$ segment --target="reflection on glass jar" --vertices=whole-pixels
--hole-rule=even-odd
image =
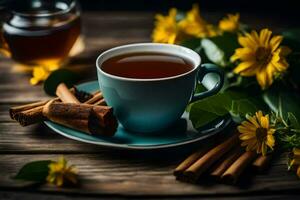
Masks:
[[[72,47],[80,34],[81,25],[80,22],[80,14],[77,2],[73,0],[24,0],[20,1],[15,1],[15,3],[11,3],[10,10],[11,15],[3,24],[1,34],[2,37],[1,42],[2,51],[5,51],[11,58],[19,63],[27,65],[40,65],[54,68],[60,65],[67,58]]]

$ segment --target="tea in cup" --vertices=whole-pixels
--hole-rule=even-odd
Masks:
[[[130,131],[143,133],[156,132],[167,128],[180,119],[188,104],[193,101],[202,99],[218,93],[222,87],[224,82],[224,75],[221,69],[212,64],[201,64],[201,59],[199,55],[192,50],[178,45],[151,43],[139,43],[113,48],[102,53],[97,59],[96,63],[99,86],[108,105],[113,107],[115,115],[122,126]],[[194,94],[196,83],[201,81],[207,73],[213,73],[220,77],[214,88],[205,92]]]

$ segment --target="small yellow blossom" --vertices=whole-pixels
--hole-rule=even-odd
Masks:
[[[197,4],[196,3],[188,13],[187,11],[186,17],[182,20],[179,23],[179,27],[187,34],[193,36],[202,38],[203,37],[210,37],[214,36],[218,34],[217,30],[215,29],[213,25],[209,24],[204,20],[200,14],[199,8]]]
[[[220,20],[219,25],[220,30],[228,32],[234,32],[238,31],[240,25],[239,20],[240,16],[238,13],[234,15],[232,14],[228,14],[226,18],[225,16],[224,18]]]
[[[157,14],[155,17],[156,21],[155,23],[155,27],[153,31],[152,36],[153,42],[166,43],[172,44],[176,43],[180,40],[179,35],[180,37],[179,28],[176,21],[177,10],[175,8],[171,8],[173,9],[170,9],[169,14],[166,16],[160,15],[162,14]]]
[[[35,85],[47,79],[51,72],[59,68],[59,65],[49,65],[49,67],[45,66],[34,66],[32,72],[32,78],[30,80],[31,85]]]
[[[32,76],[34,76],[30,79],[30,83],[33,85],[35,85],[42,81],[44,81],[49,76],[50,72],[46,68],[41,66],[38,66],[33,68]]]
[[[298,177],[300,178],[300,148],[294,148],[293,150],[292,157],[289,163],[289,170],[292,167],[296,167],[297,170],[296,171]]]
[[[60,187],[67,183],[72,184],[76,184],[77,182],[77,172],[75,167],[71,165],[72,166],[68,166],[67,163],[66,159],[64,157],[60,157],[58,161],[57,162],[53,162],[49,164],[49,173],[47,177],[47,182],[54,184],[59,187]]]
[[[260,154],[265,155],[267,154],[267,150],[268,146],[272,151],[275,144],[275,140],[273,135],[275,131],[275,129],[271,128],[269,122],[269,116],[267,115],[263,115],[262,111],[258,111],[254,116],[247,116],[247,120],[243,122],[239,125],[237,129],[241,133],[239,137],[242,141],[241,145],[246,147],[246,151],[255,151]]]
[[[286,56],[290,53],[290,49],[286,47],[280,45],[282,41],[283,37],[278,35],[272,37],[272,32],[267,29],[262,29],[259,35],[255,30],[250,33],[246,33],[245,36],[239,36],[238,41],[242,48],[236,49],[234,54],[231,58],[232,62],[237,60],[241,61],[239,65],[234,69],[234,72],[243,76],[255,76],[258,82],[262,89],[265,89],[273,83],[273,79],[275,75],[283,72],[287,69],[289,65],[286,60]]]

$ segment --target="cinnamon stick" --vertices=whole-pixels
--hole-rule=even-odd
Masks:
[[[94,94],[92,98],[91,98],[84,103],[88,104],[93,104],[97,102],[102,99],[103,99],[103,96],[101,92]]]
[[[42,112],[44,106],[43,105],[41,106],[35,107],[28,110],[23,111],[19,112],[13,114],[13,119],[14,119],[20,123],[20,125],[25,126],[40,122],[46,119],[43,115]]]
[[[173,172],[174,176],[178,177],[183,175],[184,171],[187,169],[202,156],[208,151],[208,150],[207,146],[206,148],[201,149],[195,152],[189,156],[182,162],[179,164]]]
[[[55,102],[49,102],[44,106],[43,111],[43,115],[48,119],[59,124],[72,128],[92,134],[98,134],[110,136],[114,134],[117,128],[117,122],[113,114],[113,108],[106,106],[97,106],[86,104],[67,103]],[[75,123],[78,122],[78,124]]]
[[[206,153],[205,155],[200,158],[183,173],[187,177],[188,181],[193,182],[197,181],[200,175],[205,171],[222,156],[238,143],[239,141],[237,134],[234,134],[234,135]]]
[[[9,112],[11,119],[18,121],[22,126],[26,126],[43,121],[46,118],[43,116],[42,109],[43,111],[43,106],[51,100],[45,100],[47,101],[41,101],[28,104],[14,107],[10,108]],[[99,102],[101,100],[101,96],[97,95],[98,93],[99,95],[99,91],[98,91],[93,94],[93,96],[96,94]],[[77,94],[76,93],[73,87],[72,89],[71,87],[70,92],[73,93]],[[57,97],[53,99],[50,101],[58,101],[59,99],[59,97]],[[102,100],[105,102],[103,98]],[[105,105],[104,103],[101,105]]]
[[[227,169],[221,177],[224,181],[232,183],[236,183],[242,173],[251,162],[257,157],[257,153],[255,152],[250,151],[246,151]]]
[[[222,175],[233,162],[241,155],[242,151],[241,147],[239,145],[238,147],[233,149],[226,154],[228,155],[225,155],[225,159],[223,160],[219,163],[217,163],[216,167],[213,169],[210,175],[216,179],[220,179]]]
[[[272,154],[269,154],[265,156],[261,155],[256,159],[254,161],[252,164],[253,167],[256,171],[261,172],[265,170],[270,163],[270,162],[272,159]]]
[[[56,91],[56,95],[60,98],[62,102],[75,103],[79,104],[81,102],[72,94],[64,83],[60,83],[57,87]]]
[[[98,100],[98,101],[93,104],[95,105],[103,105],[103,106],[107,105],[105,100],[103,99],[102,99]]]
[[[18,106],[11,108],[10,108],[9,112],[11,119],[15,119],[15,117],[16,113],[21,112],[27,110],[29,110],[33,108],[45,105],[48,101],[47,99],[46,101],[44,101],[36,102],[24,105]]]

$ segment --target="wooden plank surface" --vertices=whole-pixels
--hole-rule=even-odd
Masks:
[[[247,194],[251,193],[262,194],[266,193],[271,194],[277,194],[289,192],[296,195],[300,190],[300,184],[298,178],[293,174],[289,174],[286,170],[286,164],[284,159],[280,159],[274,163],[268,173],[263,175],[258,175],[243,182],[239,186],[235,186],[222,184],[215,184],[205,179],[201,181],[198,185],[180,182],[176,181],[172,174],[172,170],[176,165],[176,160],[172,159],[173,156],[163,155],[165,156],[149,156],[145,157],[136,155],[132,155],[122,152],[110,152],[102,153],[100,152],[95,154],[69,154],[65,156],[70,162],[78,167],[82,184],[76,193],[103,194],[109,195],[116,194],[133,196],[138,195],[221,195]],[[11,178],[24,163],[38,159],[57,159],[58,154],[44,154],[34,155],[25,154],[21,155],[17,154],[12,154],[8,155],[1,155],[1,159],[0,164],[2,167],[0,174],[2,180],[0,186],[6,188],[17,187],[15,188],[29,187],[29,184],[12,180]],[[46,191],[55,191],[63,193],[73,193],[74,189],[62,189],[58,190],[51,186],[41,186],[37,190]]]
[[[8,115],[9,106],[50,98],[43,91],[41,85],[32,87],[28,82],[29,75],[16,73],[11,60],[1,57],[0,62],[0,178],[0,199],[31,199],[35,198],[42,199],[74,199],[90,195],[85,199],[91,199],[101,194],[105,198],[112,195],[116,199],[121,199],[125,196],[136,196],[151,195],[155,197],[162,196],[166,197],[171,195],[173,199],[178,196],[189,196],[193,198],[195,194],[210,199],[220,197],[239,199],[248,199],[248,196],[264,198],[268,195],[272,195],[272,199],[291,198],[298,194],[300,190],[300,182],[294,173],[286,171],[286,154],[283,155],[273,163],[271,169],[264,174],[257,175],[251,179],[247,179],[238,186],[215,184],[205,179],[198,185],[189,184],[176,181],[171,172],[176,166],[191,150],[181,150],[175,149],[168,151],[143,152],[114,150],[67,139],[55,133],[42,124],[23,128],[11,120]],[[150,41],[154,13],[83,13],[84,30],[86,49],[82,54],[71,60],[69,66],[86,74],[87,79],[96,79],[94,62],[97,56],[105,49],[128,43]],[[51,186],[34,187],[27,183],[16,181],[11,178],[21,166],[30,161],[44,159],[57,159],[59,155],[65,155],[70,162],[78,167],[82,184],[80,188],[70,189],[57,189]],[[221,14],[215,13],[207,13],[208,19],[217,20]],[[258,18],[248,16],[249,22],[255,25]],[[271,23],[271,26],[275,26],[276,22],[265,18],[265,23]],[[282,27],[276,26],[278,30]]]

